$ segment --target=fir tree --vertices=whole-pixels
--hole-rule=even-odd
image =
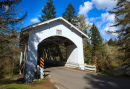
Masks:
[[[118,2],[115,8],[114,7],[114,11],[110,11],[110,13],[114,13],[115,15],[115,20],[116,24],[113,26],[121,26],[119,27],[121,28],[113,33],[118,33],[119,34],[120,42],[119,40],[121,46],[122,45],[123,46],[122,49],[125,50],[125,59],[128,59],[129,61],[130,57],[130,1],[128,0],[118,0]]]
[[[92,55],[92,51],[91,53],[92,49],[92,45],[91,45],[89,40],[86,38],[83,40],[83,47],[84,55],[84,59],[85,63],[89,64],[93,64]]]
[[[109,38],[108,45],[109,45],[113,46],[114,44],[114,42],[112,38],[110,40]]]
[[[109,38],[108,45],[115,46],[117,45],[117,40],[116,39],[114,40],[111,38],[110,40]]]
[[[41,15],[41,18],[39,18],[41,22],[44,21],[49,20],[56,17],[55,5],[54,7],[53,2],[52,0],[48,0],[46,3],[46,5],[44,5],[44,7],[42,11],[43,15]]]
[[[95,54],[95,52],[96,50],[100,50],[102,46],[102,38],[100,34],[100,33],[95,25],[96,24],[93,24],[90,30],[91,43],[92,45],[93,57]]]
[[[77,18],[77,14],[75,9],[71,3],[70,3],[63,14],[62,13],[62,17],[69,21],[71,23],[76,26]]]

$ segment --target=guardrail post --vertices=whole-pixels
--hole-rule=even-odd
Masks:
[[[43,73],[44,69],[40,67],[40,79],[42,80],[44,77],[44,71]]]
[[[89,65],[85,64],[85,70],[88,70],[96,72],[96,66],[95,65],[93,66],[94,65]]]

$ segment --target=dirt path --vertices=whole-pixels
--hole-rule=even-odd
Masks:
[[[45,79],[37,81],[35,81],[31,83],[28,83],[33,87],[34,87],[38,89],[57,89],[55,86],[55,84],[50,82],[49,78],[47,76]]]

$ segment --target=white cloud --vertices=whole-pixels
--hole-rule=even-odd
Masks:
[[[116,33],[112,33],[108,34],[107,31],[111,31],[116,32],[114,31],[118,30],[118,27],[113,26],[115,27],[110,27],[115,24],[110,22],[108,23],[107,23],[101,31],[101,32],[105,37],[105,35],[109,35],[112,34],[112,35],[117,37],[119,35]]]
[[[31,19],[31,22],[35,23],[40,22],[38,18],[35,18]]]
[[[95,5],[98,10],[102,9],[105,10],[106,8],[107,12],[109,10],[111,10],[116,6],[117,0],[92,0],[92,1]]]
[[[108,32],[107,31],[115,31],[118,30],[118,27],[110,27],[116,23],[114,21],[115,20],[115,15],[114,14],[111,14],[107,12],[106,13],[102,13],[100,17],[91,18],[89,19],[91,21],[93,20],[98,28],[98,27],[101,33],[105,39],[109,40],[110,38],[114,38],[117,37],[118,35],[117,33],[110,33],[108,34]],[[98,20],[96,21],[96,20]],[[95,21],[96,21],[96,22]],[[97,22],[98,21],[98,22]]]
[[[41,15],[38,15],[38,17],[41,17]]]
[[[101,27],[103,23],[101,22],[97,22],[96,25],[98,28],[102,28]]]
[[[93,18],[93,17],[88,20],[90,21],[95,21],[96,18]]]
[[[85,4],[84,5],[80,5],[79,10],[79,14],[84,14],[84,16],[87,16],[87,14],[89,11],[90,9],[91,11],[93,3],[88,1],[83,3]]]
[[[105,22],[106,21],[109,14],[110,13],[102,13],[101,16],[103,22]]]
[[[99,29],[99,30],[104,38],[108,40],[111,38],[115,38],[119,35],[116,33],[108,34],[107,30],[108,31],[114,31],[118,30],[118,27],[110,27],[115,24],[115,15],[113,14],[111,14],[107,12],[105,13],[101,13],[101,16],[97,17],[92,17],[88,19],[88,23],[90,21],[91,23],[95,23],[96,25]],[[87,13],[94,8],[92,7],[94,6],[99,10],[111,11],[116,5],[117,4],[117,0],[93,0],[89,1],[84,2],[84,4],[82,5],[80,5],[79,10],[79,14],[78,12],[79,16],[81,14],[85,14],[83,15],[87,16]]]
[[[114,22],[115,19],[115,15],[113,14],[109,14],[108,12],[106,13],[102,13],[101,16],[103,22],[110,21],[110,22]]]
[[[94,21],[98,19],[101,19],[101,17],[94,17],[96,18],[93,17],[88,20],[90,21]]]
[[[115,16],[116,15],[112,14],[108,16],[107,19],[108,21],[113,22],[115,21]]]
[[[100,17],[94,17],[96,18],[93,17],[88,20],[92,22],[99,21],[97,22],[96,23],[97,27],[100,28],[101,28],[103,24],[110,23],[114,23],[115,19],[115,15],[114,14],[110,14],[106,12],[107,13],[102,13]]]

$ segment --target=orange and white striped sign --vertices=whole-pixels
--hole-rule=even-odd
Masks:
[[[43,68],[44,68],[44,57],[41,57],[40,60],[40,67]]]
[[[97,66],[97,58],[95,58],[95,66]]]

